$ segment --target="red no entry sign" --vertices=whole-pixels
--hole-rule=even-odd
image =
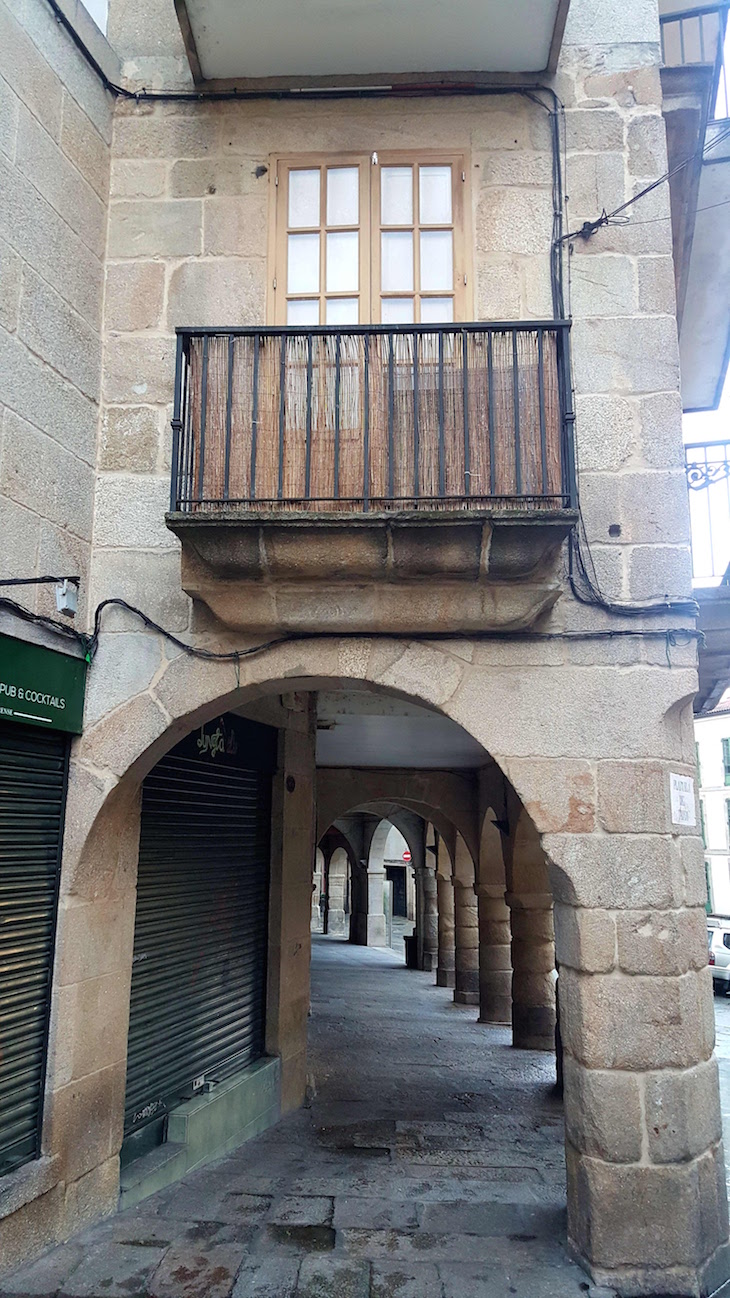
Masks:
[[[410,850],[406,849],[402,854],[402,858],[404,862],[410,862],[412,858]]]

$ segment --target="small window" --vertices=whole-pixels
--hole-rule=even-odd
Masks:
[[[700,826],[702,842],[704,847],[707,848],[704,805],[704,800],[700,797],[699,801],[700,817]],[[728,814],[729,818],[728,822],[730,827],[730,803],[728,803]]]
[[[724,781],[725,785],[730,785],[730,739],[722,739],[722,748],[724,772]]]
[[[723,944],[726,948],[730,949],[730,933],[727,932],[723,934]]]
[[[462,154],[373,155],[285,158],[275,160],[276,204],[274,322],[307,328],[325,325],[343,328],[377,322],[394,325],[451,323],[467,317],[464,203],[467,162]]]

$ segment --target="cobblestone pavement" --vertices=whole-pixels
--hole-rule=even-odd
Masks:
[[[562,1109],[552,1093],[555,1061],[541,1053],[512,1050],[507,1030],[477,1025],[474,1010],[454,1006],[447,990],[433,987],[433,975],[408,971],[392,950],[363,949],[320,936],[314,942],[310,1064],[317,1088],[312,1104],[230,1156],[73,1239],[0,1286],[0,1296],[57,1295],[67,1298],[343,1298],[578,1298],[601,1293],[566,1256]]]

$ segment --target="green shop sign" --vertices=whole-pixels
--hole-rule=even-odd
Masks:
[[[86,660],[57,652],[44,647],[0,634],[0,719],[13,720],[23,723],[80,734],[82,729],[86,666]]]

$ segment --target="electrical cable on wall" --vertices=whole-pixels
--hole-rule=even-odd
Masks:
[[[0,608],[25,621],[61,635],[75,642],[81,649],[87,662],[92,663],[98,648],[103,614],[108,607],[119,607],[140,619],[146,627],[189,656],[206,661],[238,663],[246,658],[283,645],[327,639],[363,638],[363,631],[341,632],[299,632],[280,636],[239,650],[214,651],[187,643],[155,621],[141,609],[118,597],[106,598],[95,609],[92,634],[81,632],[56,619],[31,612],[7,597],[0,597]],[[639,628],[589,629],[582,630],[545,632],[523,631],[508,629],[470,633],[470,638],[482,641],[602,641],[631,637],[665,640],[669,665],[669,648],[704,641],[703,633],[695,628]],[[397,633],[373,631],[367,633],[367,638],[398,641],[404,640],[430,642],[463,640],[464,632],[413,632],[406,636]],[[663,611],[673,611],[666,604]]]
[[[587,221],[578,229],[561,236],[561,242],[566,243],[579,238],[586,240],[593,236],[600,228],[613,224],[631,224],[618,220],[628,209],[688,166],[710,153],[721,143],[730,136],[730,126],[701,146],[691,155],[646,186],[631,198],[608,213],[604,209],[599,217],[592,221]]]

